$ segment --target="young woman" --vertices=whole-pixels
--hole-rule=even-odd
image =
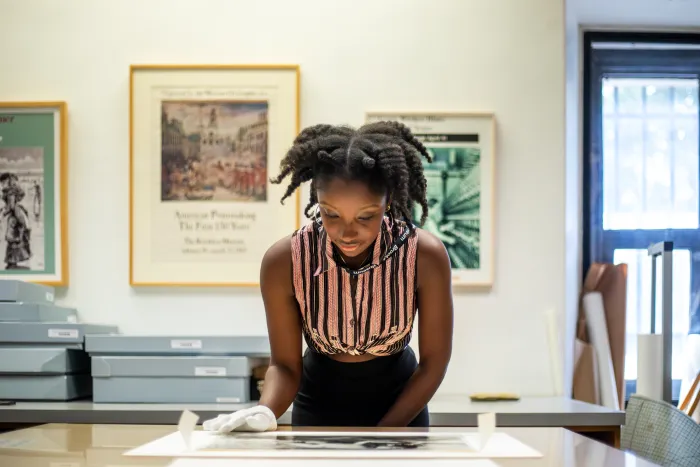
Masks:
[[[434,235],[413,226],[414,203],[421,205],[421,225],[427,217],[426,185],[421,158],[431,159],[427,151],[405,126],[396,122],[370,123],[356,130],[343,126],[319,125],[302,130],[282,162],[280,175],[272,183],[291,177],[283,201],[304,182],[311,181],[311,196],[304,213],[313,221],[272,246],[264,256],[261,267],[261,286],[271,347],[271,359],[259,405],[206,421],[203,429],[222,432],[275,430],[277,420],[293,402],[292,425],[302,426],[428,426],[427,404],[441,383],[451,356],[453,320],[450,261],[443,245]],[[408,344],[418,314],[419,362]],[[302,334],[309,348],[302,356]]]

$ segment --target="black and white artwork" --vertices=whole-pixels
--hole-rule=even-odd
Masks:
[[[542,458],[542,454],[506,433],[494,433],[482,447],[479,432],[364,432],[352,431],[344,432],[322,431],[282,431],[258,433],[241,432],[219,433],[197,430],[188,434],[176,432],[143,445],[124,454],[128,456],[156,456],[210,458],[293,458],[360,459],[364,458],[389,459],[502,458],[506,457],[523,458]]]
[[[27,270],[40,271],[45,270],[44,247],[44,207],[42,200],[44,177],[43,162],[44,156],[42,147],[0,147],[0,232],[0,254],[3,258],[0,262],[0,270],[13,271]]]
[[[423,434],[405,434],[390,436],[383,434],[353,434],[349,435],[316,433],[311,434],[278,432],[272,436],[262,437],[258,434],[250,433],[239,433],[233,436],[227,435],[210,438],[210,442],[202,449],[209,450],[253,450],[258,449],[323,451],[328,450],[339,451],[361,451],[416,450],[424,451],[437,450],[474,450],[461,434],[445,434],[438,436],[431,436]]]

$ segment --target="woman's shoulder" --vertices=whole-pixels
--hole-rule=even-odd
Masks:
[[[403,220],[398,221],[393,221],[398,223],[398,238],[404,237],[404,236],[413,240],[413,242],[403,242],[404,244],[409,243],[413,243],[422,254],[434,255],[445,249],[444,245],[440,239],[435,235],[428,231],[423,229],[418,225],[412,222],[410,223]]]
[[[292,240],[301,236],[306,235],[313,235],[317,234],[322,228],[321,223],[315,220],[312,220],[301,226],[288,237]]]
[[[278,240],[269,247],[264,254],[261,263],[260,277],[261,283],[268,283],[273,282],[278,285],[289,283],[292,275],[292,238],[294,234],[290,234]]]
[[[263,256],[263,264],[270,261],[277,262],[285,258],[291,258],[292,246],[293,237],[296,235],[296,232],[280,239],[273,243],[267,250]]]
[[[292,233],[278,240],[269,247],[263,256],[262,265],[263,268],[286,268],[291,266],[295,249],[301,248],[302,238],[305,237],[309,240],[315,240],[318,233],[316,225],[312,222],[304,225]]]
[[[416,227],[415,231],[417,240],[417,255],[419,267],[431,269],[438,268],[451,268],[449,257],[446,249],[443,243],[437,236],[426,230]]]

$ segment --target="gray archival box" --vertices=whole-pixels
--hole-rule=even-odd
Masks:
[[[39,284],[15,280],[0,280],[0,302],[17,302],[47,304],[53,304],[55,297],[55,288]]]
[[[53,375],[47,376],[43,375],[35,376],[12,375],[0,377],[0,398],[12,400],[43,401],[66,401],[89,396],[91,392],[92,380],[89,374],[72,374],[70,375]]]
[[[62,307],[54,305],[30,303],[14,303],[0,302],[0,322],[14,322],[18,321],[29,322],[78,322],[77,309]]]
[[[117,332],[118,327],[109,325],[56,322],[1,322],[0,327],[0,345],[18,345],[35,344],[68,346],[81,349],[86,335]]]
[[[172,336],[114,335],[88,335],[85,341],[85,350],[93,356],[98,355],[201,355],[265,357],[270,356],[269,340],[267,336]]]
[[[87,353],[79,349],[56,347],[23,347],[12,347],[0,348],[0,375],[11,374],[20,375],[18,374],[30,375],[39,374],[44,375],[53,374],[90,373],[90,359]]]
[[[253,367],[261,361],[244,357],[180,356],[92,356],[93,401],[97,403],[246,403],[250,401],[250,380]]]
[[[89,372],[89,357],[83,350],[57,347],[29,347],[19,346],[0,348],[0,398],[12,400],[46,400],[65,401],[83,397],[90,396],[92,383]]]

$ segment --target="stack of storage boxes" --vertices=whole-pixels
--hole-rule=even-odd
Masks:
[[[84,336],[95,333],[112,333],[118,331],[115,326],[80,323],[75,309],[56,306],[54,302],[54,289],[43,285],[11,280],[0,280],[0,399],[9,400],[64,401],[91,396],[90,360],[84,349]]]
[[[249,403],[256,389],[252,377],[254,368],[267,363],[270,351],[268,337],[246,336],[188,336],[96,335],[86,337],[86,349],[91,357],[93,384],[93,401],[97,403]]]

